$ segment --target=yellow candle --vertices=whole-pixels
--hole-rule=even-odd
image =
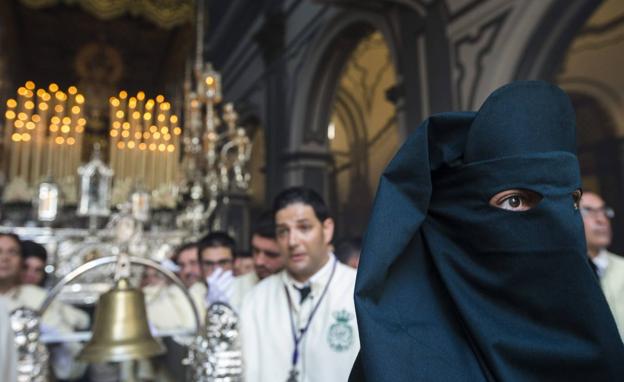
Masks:
[[[46,164],[47,163],[46,169],[46,173],[47,177],[52,175],[53,145],[53,139],[51,135],[47,138]]]
[[[141,144],[140,142],[140,178],[143,182],[143,183],[147,185],[147,177],[146,170],[147,172],[146,161],[147,153],[146,144],[142,142]]]
[[[151,183],[151,187],[152,189],[156,188],[157,184],[157,170],[156,172],[157,167],[156,164],[157,152],[155,148],[154,150],[150,150],[150,164],[151,172],[150,170],[151,176],[150,175]]]
[[[39,103],[38,109],[39,113],[33,115],[32,121],[35,125],[35,129],[33,131],[33,148],[32,179],[33,183],[37,184],[40,180],[41,168],[41,161],[42,159],[44,146],[42,142],[44,138],[43,136],[44,132],[44,128],[41,116],[41,108],[40,106],[43,101],[39,96]]]
[[[168,150],[168,164],[169,162],[168,171],[167,183],[171,185],[174,181],[175,165],[176,160],[175,159],[176,152],[175,151],[169,152]]]
[[[112,140],[110,142],[110,167],[113,169],[115,176],[118,176],[117,160],[117,154],[116,141]]]
[[[76,141],[77,149],[76,147],[77,153],[77,162],[76,171],[78,166],[79,167],[82,162],[82,148],[84,131],[85,125],[78,125],[76,128]],[[74,171],[74,175],[76,176],[78,172]],[[80,117],[84,120],[84,116]]]
[[[18,129],[13,129],[14,133],[11,136],[11,148],[10,171],[9,176],[11,180],[15,179],[18,175],[19,165],[19,144],[21,139],[21,135],[15,131]]]
[[[4,155],[4,159],[3,161],[5,169],[10,176],[10,166],[12,162],[10,158],[10,153],[14,144],[15,143],[11,140],[11,136],[13,132],[13,122],[16,117],[15,109],[16,101],[12,99],[7,101],[7,110],[5,114],[4,139],[5,144]]]
[[[29,170],[28,163],[29,165],[30,146],[31,138],[29,138],[29,134],[25,131],[22,135],[22,141],[20,142],[21,150],[20,148],[21,154],[20,165],[19,176],[23,178],[27,183],[29,179]]]

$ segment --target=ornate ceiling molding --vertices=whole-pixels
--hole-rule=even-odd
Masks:
[[[26,6],[35,9],[41,9],[56,6],[60,4],[71,5],[79,5],[86,11],[96,17],[101,19],[108,20],[116,18],[126,14],[142,17],[164,29],[169,29],[182,24],[192,22],[194,11],[194,0],[19,0]]]
[[[378,11],[386,6],[399,5],[413,9],[422,15],[426,15],[426,7],[431,4],[434,0],[314,0],[316,3],[339,6],[366,9],[373,11]]]

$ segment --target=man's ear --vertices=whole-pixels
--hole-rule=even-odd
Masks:
[[[332,218],[327,218],[322,222],[324,237],[324,241],[326,245],[330,244],[332,240],[334,232],[334,222]]]

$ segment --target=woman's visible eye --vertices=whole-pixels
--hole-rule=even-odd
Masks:
[[[509,190],[501,191],[492,197],[489,202],[490,205],[501,209],[513,211],[526,211],[536,206],[542,199],[541,195],[533,191],[522,189],[511,189]]]
[[[583,193],[581,188],[578,189],[572,193],[573,201],[573,205],[575,210],[578,210],[580,205],[580,201]]]

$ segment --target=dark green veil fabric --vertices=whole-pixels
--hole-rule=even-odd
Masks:
[[[364,244],[357,278],[355,298],[361,349],[350,380],[383,381],[624,381],[624,349],[606,301],[587,261],[582,221],[572,195],[581,185],[575,150],[575,120],[569,98],[557,87],[544,82],[515,82],[492,93],[477,113],[445,113],[430,117],[410,135],[382,175]],[[489,205],[490,197],[507,189],[528,189],[543,197],[536,207],[522,212],[504,210]]]

